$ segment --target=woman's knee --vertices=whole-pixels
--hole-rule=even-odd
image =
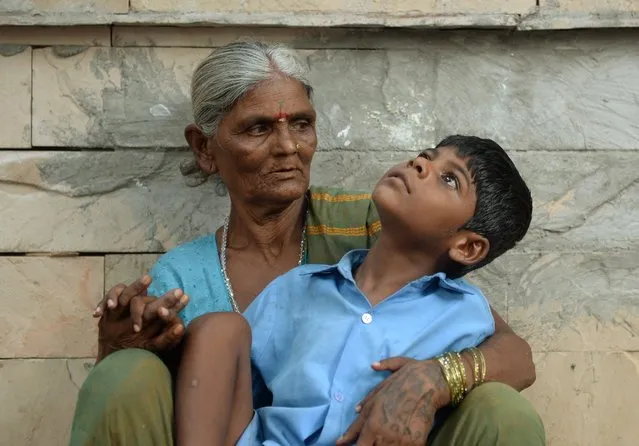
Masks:
[[[95,366],[81,387],[78,397],[71,435],[70,446],[82,446],[98,444],[124,444],[117,441],[107,441],[104,439],[126,438],[135,444],[172,444],[164,440],[171,438],[173,406],[171,377],[167,368],[157,356],[147,351],[135,349],[125,349],[111,354]]]
[[[128,404],[129,399],[133,400],[139,395],[171,388],[171,376],[168,369],[159,357],[149,351],[138,349],[125,349],[111,354],[97,364],[88,376],[81,389],[81,397],[83,392],[95,397],[104,394],[112,404],[118,400],[122,399],[124,404]]]
[[[531,445],[545,445],[545,433],[542,420],[530,402],[520,393],[509,386],[499,383],[487,383],[471,391],[458,410],[467,412],[468,419],[480,420],[485,436],[497,439],[506,440],[506,444]]]

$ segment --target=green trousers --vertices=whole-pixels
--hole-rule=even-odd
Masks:
[[[142,350],[128,349],[110,355],[93,369],[80,390],[70,438],[70,446],[156,446],[173,445],[173,398],[170,372],[154,354]],[[538,446],[545,445],[544,427],[537,413],[524,397],[508,386],[497,383],[487,383],[472,391],[433,436],[432,446],[491,445]]]

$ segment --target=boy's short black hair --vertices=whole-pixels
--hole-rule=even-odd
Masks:
[[[486,265],[510,249],[525,236],[532,218],[532,200],[530,191],[512,161],[501,146],[492,140],[473,136],[453,135],[445,138],[436,147],[455,147],[459,156],[465,158],[475,186],[477,199],[474,215],[462,229],[474,232],[486,238],[490,244],[489,251],[485,259],[477,264],[468,266],[455,263],[447,273],[452,277],[460,277],[475,269]]]

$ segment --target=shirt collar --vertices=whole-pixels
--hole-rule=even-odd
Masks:
[[[337,272],[344,278],[355,284],[353,273],[356,269],[364,260],[369,250],[365,249],[357,249],[349,252],[345,255],[342,258],[337,264],[321,266],[315,269],[302,273],[305,275],[319,275],[333,273]],[[453,279],[449,277],[443,271],[436,274],[422,277],[412,282],[411,285],[425,289],[430,286],[437,285],[452,292],[463,294],[468,293],[473,291],[472,286],[463,279]]]

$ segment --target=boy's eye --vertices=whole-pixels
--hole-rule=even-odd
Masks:
[[[428,160],[431,160],[430,154],[426,151],[424,151],[417,156],[420,157],[424,158]]]
[[[447,186],[455,190],[459,190],[459,182],[456,176],[450,173],[445,173],[443,174],[442,175],[442,179]]]

